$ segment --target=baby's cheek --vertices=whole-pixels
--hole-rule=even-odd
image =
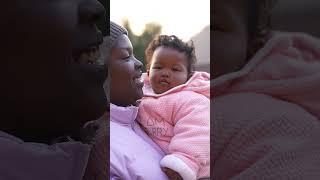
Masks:
[[[175,86],[177,86],[185,83],[186,81],[187,83],[188,77],[184,75],[181,75],[175,79]]]
[[[149,76],[149,80],[151,84],[154,84],[157,80],[158,76],[157,73],[151,72],[150,72]]]

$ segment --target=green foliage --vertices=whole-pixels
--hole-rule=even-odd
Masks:
[[[128,36],[133,46],[135,57],[141,61],[144,65],[144,71],[145,69],[145,64],[146,66],[145,57],[145,53],[144,55],[145,50],[154,37],[160,34],[162,29],[161,25],[151,22],[153,23],[147,23],[145,26],[143,33],[140,35],[139,36],[134,34],[131,29],[130,24],[128,20],[124,20],[123,25],[128,31]]]

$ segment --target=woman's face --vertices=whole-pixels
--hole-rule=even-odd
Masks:
[[[0,97],[3,105],[0,113],[4,116],[8,115],[11,119],[15,118],[29,123],[19,123],[23,125],[29,124],[36,128],[36,126],[42,127],[66,129],[70,128],[70,126],[77,127],[85,121],[96,119],[103,114],[106,106],[102,85],[106,74],[100,69],[87,64],[77,64],[77,57],[71,56],[76,54],[87,53],[102,42],[101,32],[96,28],[95,24],[98,18],[102,16],[105,12],[103,6],[96,0],[5,0],[1,2],[0,11],[1,60],[0,73],[0,80],[3,88],[0,89]],[[62,118],[63,122],[55,121]]]
[[[248,39],[247,20],[246,3],[242,0],[216,0],[214,4],[213,29],[213,44],[212,48],[213,56],[213,61],[211,64],[211,68],[213,72],[213,78],[232,72],[239,70],[246,62],[247,54]]]
[[[142,69],[143,66],[141,62],[134,57],[132,45],[127,35],[123,35],[119,36],[114,46],[111,51],[111,58],[109,64],[109,69],[111,78],[110,87],[110,101],[114,104],[120,106],[124,106],[134,105],[136,101],[142,98],[143,94],[142,90],[143,82],[141,81]]]

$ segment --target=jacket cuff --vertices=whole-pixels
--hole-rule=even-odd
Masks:
[[[179,158],[173,155],[166,155],[160,162],[161,167],[166,167],[171,169],[179,173],[184,180],[196,180],[196,173],[183,161]]]

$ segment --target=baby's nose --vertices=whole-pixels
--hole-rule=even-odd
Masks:
[[[165,69],[164,68],[161,72],[161,76],[164,77],[169,77],[170,75],[170,71]]]

